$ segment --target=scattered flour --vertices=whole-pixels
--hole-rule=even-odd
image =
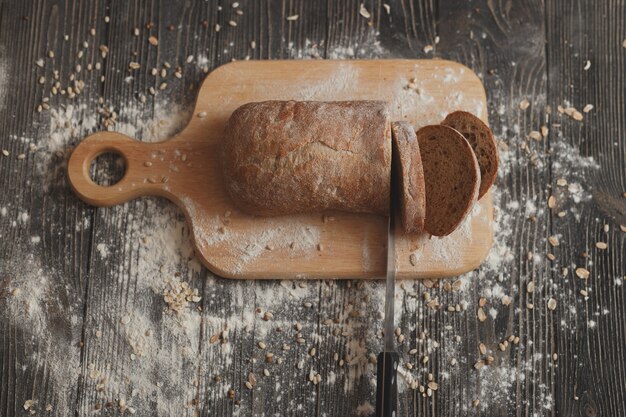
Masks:
[[[100,244],[97,244],[96,249],[102,258],[107,258],[109,254],[109,249],[107,245],[102,243],[98,243]]]

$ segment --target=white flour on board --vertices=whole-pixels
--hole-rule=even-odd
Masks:
[[[311,257],[315,252],[320,239],[318,229],[313,225],[301,224],[296,221],[285,224],[276,220],[276,225],[256,230],[250,229],[245,232],[237,232],[228,227],[228,218],[217,215],[209,217],[198,209],[194,201],[187,197],[183,197],[182,200],[187,208],[194,224],[197,242],[202,247],[206,247],[209,254],[212,247],[222,243],[234,254],[226,259],[227,265],[221,266],[237,274],[244,272],[261,254],[276,250],[288,251],[290,257]]]

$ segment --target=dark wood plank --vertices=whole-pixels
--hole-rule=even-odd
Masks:
[[[488,91],[490,122],[501,141],[503,161],[497,196],[499,230],[492,260],[464,278],[468,283],[459,291],[448,291],[445,284],[400,283],[398,287],[400,353],[414,367],[402,371],[401,415],[624,415],[624,275],[624,178],[623,67],[624,2],[570,5],[563,1],[478,2],[389,1],[362,2],[370,17],[361,15],[359,1],[242,1],[235,9],[230,2],[188,2],[173,7],[170,2],[147,0],[132,2],[41,1],[0,4],[0,43],[6,83],[0,83],[0,148],[9,151],[9,157],[0,156],[0,210],[0,260],[0,299],[0,415],[20,415],[27,399],[38,412],[50,404],[55,415],[87,415],[102,407],[111,415],[133,412],[140,415],[356,415],[374,403],[375,375],[371,356],[379,351],[383,285],[377,282],[245,282],[220,279],[201,269],[189,246],[189,233],[179,212],[166,202],[150,198],[109,209],[93,209],[78,202],[64,182],[64,154],[47,136],[62,134],[61,149],[111,122],[111,109],[118,114],[112,127],[147,141],[178,130],[185,124],[204,73],[233,59],[437,57],[462,61],[480,75]],[[85,88],[77,98],[49,94],[53,69],[58,69],[64,86],[80,61]],[[200,301],[190,301],[177,313],[168,310],[162,294],[185,283],[199,290]],[[555,112],[567,100],[580,110],[587,102],[596,106],[580,123]],[[593,199],[578,203],[556,181],[561,178],[580,185]],[[410,380],[427,387],[429,372],[440,387],[430,397],[407,386]],[[480,342],[494,355],[494,363],[476,371]],[[494,315],[482,323],[475,317],[482,296]],[[537,142],[526,137],[544,124],[551,129],[548,137]],[[584,265],[592,272],[586,284],[573,274],[573,265]],[[497,344],[512,334],[521,340],[499,352]],[[427,308],[424,293],[440,301],[437,309]],[[47,147],[31,152],[23,136]],[[45,96],[53,112],[35,112]],[[556,195],[557,208],[547,209],[548,196]],[[101,62],[101,70],[86,71],[87,63]],[[42,69],[33,64],[52,50]],[[68,120],[70,125],[50,128],[50,122]],[[501,304],[501,293],[512,297],[509,307]],[[556,235],[561,244],[553,249],[547,240]],[[554,312],[546,308],[550,297],[558,301]],[[310,372],[322,379],[318,385],[309,381]],[[596,241],[608,242],[606,251],[596,248]],[[103,59],[99,46],[108,45],[109,53]],[[158,38],[158,46],[149,45],[150,34]],[[518,106],[524,98],[530,102],[526,111]],[[74,117],[62,112],[74,104]],[[546,260],[546,252],[555,253],[555,262]],[[130,62],[140,63],[140,69],[129,70]],[[582,70],[587,58],[592,62],[589,71]],[[251,372],[257,382],[248,390]],[[464,312],[447,311],[458,304]],[[172,64],[161,77],[164,62]],[[29,221],[16,220],[25,211]],[[588,300],[579,295],[588,286]],[[172,76],[180,65],[181,77]]]
[[[3,77],[0,134],[0,148],[10,152],[0,160],[0,181],[3,191],[0,197],[0,260],[0,275],[3,282],[0,299],[0,315],[3,325],[0,355],[3,359],[0,380],[0,413],[4,415],[18,415],[24,412],[26,401],[32,401],[31,410],[43,411],[48,406],[55,412],[65,414],[74,408],[77,396],[76,380],[81,359],[80,347],[86,284],[84,279],[88,267],[91,236],[91,210],[78,203],[63,180],[62,167],[64,156],[63,149],[58,156],[49,151],[47,137],[57,130],[50,128],[50,112],[37,113],[35,109],[50,92],[53,68],[60,69],[59,62],[66,54],[76,54],[75,44],[64,40],[63,34],[84,27],[87,15],[85,11],[44,1],[2,4],[0,34],[2,53]],[[45,69],[35,66],[36,60],[44,57],[51,49],[57,58],[46,60]],[[41,76],[47,77],[42,85],[38,81]],[[86,92],[86,100],[94,97]],[[39,150],[29,147],[38,144]]]
[[[493,416],[548,414],[553,408],[549,398],[555,388],[549,379],[552,367],[550,356],[555,347],[551,336],[556,326],[545,306],[553,274],[545,260],[546,242],[550,220],[545,209],[549,195],[545,185],[549,180],[548,141],[529,141],[528,134],[544,125],[547,84],[547,69],[544,48],[544,8],[540,1],[488,2],[477,4],[462,2],[441,2],[437,28],[441,40],[436,50],[439,56],[465,63],[481,77],[487,92],[490,124],[501,144],[501,164],[495,197],[498,230],[491,260],[469,277],[469,289],[459,297],[453,293],[439,292],[445,305],[466,301],[468,308],[466,316],[449,323],[461,340],[457,345],[458,367],[448,367],[444,354],[437,360],[441,370],[451,373],[450,380],[444,383],[437,404],[439,415],[471,415],[476,413]],[[495,362],[478,370],[473,365],[486,356],[479,351],[482,342]],[[481,297],[487,301],[483,311],[498,313],[495,318],[489,315],[483,323],[476,318]],[[510,342],[505,351],[499,350],[499,344],[511,335],[520,337],[519,345]],[[500,292],[513,299],[508,306],[502,305]],[[523,111],[519,105],[525,99],[531,105]],[[535,285],[535,291],[527,292],[529,281]],[[449,320],[444,312],[442,319],[443,326]]]
[[[591,157],[596,164],[578,171],[578,181],[592,199],[576,203],[565,188],[555,184],[567,169],[571,158],[562,155],[564,149],[555,148],[552,166],[552,186],[558,202],[558,210],[566,210],[568,214],[562,218],[554,216],[552,233],[563,236],[558,255],[563,266],[587,268],[590,272],[589,280],[580,280],[571,271],[561,283],[569,292],[565,305],[575,307],[576,315],[558,309],[558,319],[572,323],[567,332],[557,328],[554,337],[562,358],[566,358],[555,371],[554,383],[563,388],[556,391],[555,402],[558,411],[564,415],[622,415],[626,413],[626,388],[624,352],[626,348],[626,317],[624,285],[626,265],[624,232],[618,226],[626,223],[626,200],[623,194],[626,188],[625,165],[626,149],[624,111],[626,103],[624,71],[626,64],[626,50],[622,45],[626,28],[626,6],[623,1],[609,1],[593,4],[579,3],[574,6],[564,1],[548,1],[547,6],[547,52],[549,69],[549,103],[552,107],[555,136],[568,149],[573,149],[583,158]],[[591,104],[595,107],[579,122],[554,110],[559,106],[567,107],[566,102],[582,111],[585,105]],[[605,242],[609,247],[604,250],[596,247],[596,242]],[[582,297],[579,292],[584,289],[589,292],[588,298]]]

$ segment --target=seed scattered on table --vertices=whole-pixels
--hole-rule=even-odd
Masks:
[[[371,14],[363,4],[361,2],[359,10],[360,15],[366,19],[370,19],[371,18]]]
[[[557,305],[557,301],[553,298],[550,298],[548,301],[547,306],[549,310],[553,311],[555,310]]]
[[[480,322],[484,322],[487,318],[486,314],[483,309],[484,308],[480,307],[477,312],[477,316]]]
[[[524,100],[520,101],[519,106],[521,110],[526,110],[530,105],[529,101],[526,99],[522,99]]]
[[[580,267],[575,270],[576,275],[580,278],[585,280],[589,278],[590,273],[589,272],[586,268]]]

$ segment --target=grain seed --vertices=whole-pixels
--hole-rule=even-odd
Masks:
[[[583,114],[576,110],[575,109],[571,116],[574,120],[578,121],[582,121],[583,119]]]
[[[575,270],[576,275],[581,279],[588,279],[590,274],[588,270],[585,268],[580,267]]]
[[[286,20],[289,21],[294,21],[298,20],[299,16],[300,15],[294,14],[296,15],[291,15],[286,17]]]
[[[524,99],[519,104],[520,109],[522,110],[526,110],[528,108],[530,104],[528,100]]]
[[[426,53],[432,52],[431,51],[435,48],[431,45],[425,45],[423,48],[423,52]]]
[[[254,389],[253,388],[252,384],[248,381],[245,381],[245,385],[247,389],[248,388],[250,390]]]
[[[201,119],[206,117],[207,116],[207,112],[206,111],[202,111],[197,114],[198,119],[199,118],[201,118]]]
[[[229,26],[234,27],[238,26],[237,25],[237,23],[235,21],[231,20],[228,21]]]
[[[472,403],[473,407],[478,407],[480,404],[480,400],[478,399],[474,399]]]
[[[485,347],[484,343],[480,343],[479,346],[479,350],[482,355],[486,354],[487,350],[486,345]]]
[[[599,249],[602,250],[606,250],[608,247],[607,243],[603,242],[596,242],[595,246]]]
[[[557,305],[557,301],[553,298],[550,298],[548,301],[547,306],[549,310],[553,311],[555,310]]]
[[[543,135],[538,131],[531,131],[528,135],[529,138],[537,141],[542,139]]]
[[[368,11],[364,5],[361,2],[359,10],[360,15],[366,19],[369,19],[371,16],[370,12]]]
[[[583,70],[587,71],[588,70],[591,68],[591,62],[590,60],[586,60],[585,67],[584,65]]]
[[[483,309],[484,308],[480,307],[477,312],[477,316],[480,322],[484,322],[487,318],[486,314]]]
[[[428,383],[428,389],[429,387],[432,391],[436,391],[438,388],[438,384],[436,382],[432,381]]]
[[[543,137],[547,137],[549,130],[547,126],[543,125],[542,125],[540,130]]]
[[[215,24],[214,29],[215,32],[219,32],[221,28],[222,27],[218,24]]]
[[[156,46],[157,46],[159,42],[157,37],[153,36],[150,36],[148,39],[148,41],[151,45]]]
[[[477,370],[479,370],[485,366],[485,362],[483,360],[479,360],[474,364],[474,368]]]
[[[583,296],[586,297],[588,296],[588,292],[586,290],[582,289],[579,293]]]
[[[258,344],[257,344],[260,349],[264,349],[266,348],[266,344],[264,342],[260,341],[259,340]]]
[[[534,281],[530,281],[527,283],[526,290],[528,293],[532,293],[534,291],[535,287]]]
[[[551,209],[556,207],[556,199],[554,195],[551,195],[548,199],[548,207],[551,208]]]
[[[248,376],[248,380],[252,386],[256,385],[257,381],[255,376],[254,373],[250,372]]]
[[[591,111],[592,109],[593,111],[594,106],[592,104],[589,104],[585,105],[582,111],[585,113],[587,113]]]
[[[549,241],[550,245],[554,247],[559,246],[559,242],[558,237],[553,235],[548,238],[548,243]]]

